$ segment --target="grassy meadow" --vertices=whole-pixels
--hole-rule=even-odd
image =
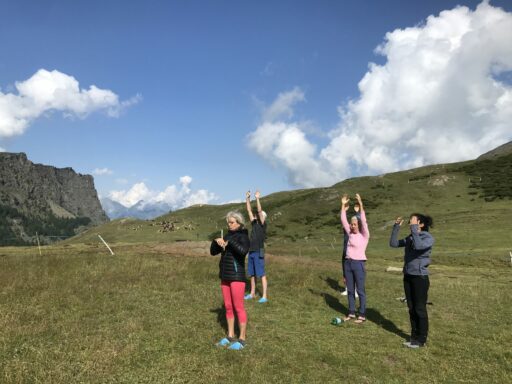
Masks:
[[[41,256],[37,247],[0,247],[0,383],[340,383],[512,383],[511,283],[512,279],[510,221],[512,211],[511,156],[504,162],[472,162],[427,167],[380,176],[351,179],[327,188],[281,192],[267,196],[261,201],[269,216],[267,267],[270,303],[262,305],[255,301],[245,302],[249,320],[247,346],[243,351],[230,351],[214,347],[226,331],[218,274],[218,258],[208,256],[208,240],[225,228],[224,215],[230,209],[244,210],[244,204],[187,208],[151,221],[120,219],[89,230],[72,239],[43,247]],[[407,216],[415,210],[433,215],[435,223],[432,233],[435,238],[429,300],[430,332],[427,348],[412,351],[401,346],[409,331],[407,306],[398,299],[403,296],[402,273],[384,271],[389,266],[401,267],[403,249],[390,249],[387,242],[395,216]],[[330,325],[331,318],[347,313],[347,298],[339,295],[341,232],[339,221],[339,196],[344,192],[361,194],[366,207],[371,234],[367,266],[368,321],[361,325],[347,323],[338,327]],[[112,257],[96,236],[100,233],[116,252]],[[174,222],[175,230],[162,233],[162,222]]]
[[[368,266],[368,321],[362,325],[348,323],[338,327],[330,325],[331,318],[346,314],[347,300],[339,294],[339,260],[335,253],[311,256],[269,255],[268,264],[270,302],[266,306],[251,301],[246,304],[249,319],[247,347],[241,352],[219,349],[213,345],[225,334],[225,323],[218,277],[217,257],[170,254],[155,244],[113,246],[116,256],[111,256],[106,249],[77,245],[44,247],[40,257],[36,248],[4,248],[0,250],[0,382],[11,383],[206,383],[214,382],[297,383],[332,383],[346,381],[362,383],[435,383],[474,382],[505,383],[512,379],[512,364],[510,321],[512,314],[509,291],[512,268],[507,265],[437,263],[432,268],[429,312],[431,329],[428,346],[420,350],[410,350],[401,346],[409,330],[406,305],[396,298],[402,297],[401,273],[385,272],[385,268],[395,262],[395,251],[381,257],[371,251]]]

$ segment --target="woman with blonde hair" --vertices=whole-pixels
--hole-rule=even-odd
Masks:
[[[246,279],[245,270],[245,257],[249,250],[250,242],[247,229],[244,228],[245,223],[242,215],[237,212],[231,211],[226,216],[228,231],[224,236],[214,239],[211,244],[210,250],[211,256],[221,254],[219,265],[219,272],[228,328],[228,335],[216,345],[239,351],[245,347],[247,320],[247,315],[244,306],[244,296]],[[238,340],[235,337],[235,312],[238,319],[240,334]]]

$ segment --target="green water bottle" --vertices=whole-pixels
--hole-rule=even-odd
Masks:
[[[341,326],[339,325],[343,324],[344,320],[338,317],[336,317],[331,320],[331,324],[335,326]]]

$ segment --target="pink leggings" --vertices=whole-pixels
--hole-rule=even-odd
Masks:
[[[238,318],[239,323],[247,323],[247,317],[246,312],[244,308],[244,302],[245,282],[235,281],[221,281],[221,286],[226,312],[226,318],[230,319],[234,318],[233,306],[235,310]]]

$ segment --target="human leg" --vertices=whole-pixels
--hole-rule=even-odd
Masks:
[[[365,319],[366,315],[366,303],[365,284],[366,276],[365,261],[353,261],[353,272],[355,279],[355,287],[359,297],[359,314],[361,318]]]
[[[226,314],[226,319],[228,327],[228,338],[234,338],[235,333],[234,332],[234,323],[235,325],[234,319],[233,304],[231,292],[230,283],[225,281],[221,281],[221,286]]]
[[[244,299],[251,299],[255,297],[256,284],[256,280],[255,275],[256,275],[255,258],[255,252],[249,252],[248,261],[248,274],[250,277],[250,293],[244,297],[246,298]]]
[[[411,328],[411,333],[410,342],[417,341],[417,319],[416,314],[414,310],[413,285],[412,280],[414,276],[411,275],[404,275],[403,284],[404,282],[404,291],[408,308],[409,315]]]
[[[267,276],[265,275],[261,277],[261,278],[263,293],[262,297],[266,299],[267,299],[267,285],[268,287]]]
[[[240,332],[239,338],[245,341],[246,335],[247,315],[244,306],[244,294],[245,282],[232,281],[230,285],[231,289],[231,294],[234,307],[235,311],[237,315]]]
[[[265,266],[264,251],[262,248],[258,253],[257,257],[255,260],[255,264],[256,276],[257,278],[261,278],[262,288],[262,297],[259,301],[260,303],[264,303],[268,300],[267,296],[267,292],[268,282],[265,272]]]
[[[428,319],[427,306],[428,290],[430,285],[428,276],[415,276],[412,283],[413,308],[416,320],[416,328],[417,340],[420,345],[425,344],[427,340],[429,324]]]
[[[347,259],[345,263],[345,276],[347,284],[346,289],[347,287],[348,295],[349,315],[355,315],[355,278],[353,270],[352,259]]]

